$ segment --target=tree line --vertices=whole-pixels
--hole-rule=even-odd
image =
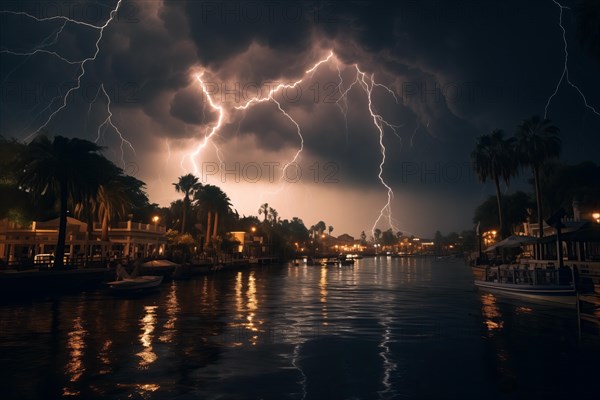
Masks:
[[[149,201],[144,182],[126,173],[102,154],[104,148],[87,140],[42,134],[27,144],[0,136],[0,218],[8,218],[23,225],[35,220],[46,220],[59,217],[58,237],[55,252],[55,266],[62,266],[66,239],[67,217],[72,216],[87,222],[87,239],[92,239],[94,222],[101,225],[100,239],[104,242],[109,242],[110,227],[122,220],[135,220],[149,223],[153,221],[166,227],[170,247],[185,258],[193,251],[216,252],[227,251],[237,245],[227,233],[233,231],[255,232],[257,236],[266,237],[270,252],[286,258],[295,250],[295,242],[303,245],[327,230],[330,235],[334,228],[320,221],[308,229],[300,218],[281,219],[277,211],[266,203],[262,204],[257,211],[262,220],[255,216],[240,216],[234,208],[228,195],[215,185],[203,184],[192,174],[182,175],[171,188],[183,196],[175,201],[165,208]]]
[[[550,119],[533,116],[519,123],[513,136],[508,137],[502,129],[495,129],[490,133],[479,136],[476,140],[475,147],[471,154],[474,169],[481,182],[493,181],[496,195],[489,198],[475,210],[473,223],[481,223],[482,228],[498,227],[502,239],[510,235],[517,225],[529,219],[535,220],[538,226],[539,236],[543,236],[543,220],[560,208],[570,209],[574,199],[590,206],[598,206],[600,199],[600,184],[597,179],[600,174],[600,166],[588,161],[575,165],[567,165],[559,162],[562,145],[559,135],[560,130]],[[500,186],[503,182],[508,189],[511,179],[528,169],[531,176],[530,181],[533,187],[533,195],[520,191],[510,194],[504,194]]]

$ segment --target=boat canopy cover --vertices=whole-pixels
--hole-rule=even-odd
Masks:
[[[180,265],[167,260],[162,259],[160,260],[153,260],[146,262],[141,265],[144,267],[174,267]]]
[[[486,252],[491,252],[501,248],[512,248],[519,247],[522,245],[534,243],[537,241],[537,238],[529,236],[518,236],[512,235],[494,244],[486,249]]]

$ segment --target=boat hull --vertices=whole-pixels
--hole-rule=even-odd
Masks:
[[[138,291],[150,289],[157,287],[162,283],[163,277],[161,276],[143,276],[136,278],[130,278],[119,281],[108,282],[107,284],[112,291],[117,292],[125,292]]]
[[[576,289],[572,286],[566,285],[562,286],[554,285],[537,285],[539,286],[492,282],[480,280],[475,280],[474,283],[479,288],[491,292],[524,298],[535,301],[539,301],[556,303],[564,305],[572,306],[576,305],[577,299]]]

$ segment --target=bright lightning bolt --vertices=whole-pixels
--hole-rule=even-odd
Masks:
[[[373,108],[372,95],[373,88],[378,85],[374,83],[372,74],[369,80],[366,77],[366,73],[361,71],[357,65],[355,66],[359,83],[365,91],[368,101],[368,109],[373,121],[373,123],[379,132],[379,142],[382,158],[379,167],[378,177],[381,183],[387,189],[387,201],[380,211],[380,214],[376,220],[372,228],[373,235],[377,226],[377,225],[381,219],[387,216],[389,226],[393,229],[397,230],[393,222],[391,204],[393,197],[393,189],[388,185],[383,177],[383,170],[386,159],[386,148],[383,142],[384,134],[384,126],[390,127],[395,132],[393,125],[385,121],[382,116],[376,113]]]
[[[373,123],[379,134],[379,144],[382,158],[379,166],[378,179],[386,190],[387,200],[373,226],[373,233],[378,223],[385,218],[392,229],[397,230],[392,214],[391,204],[393,197],[393,190],[384,179],[383,174],[386,157],[386,148],[384,144],[384,129],[390,129],[396,136],[400,137],[397,130],[402,125],[395,125],[390,123],[374,110],[372,95],[373,89],[377,87],[383,89],[392,96],[397,104],[399,103],[395,92],[388,87],[375,81],[373,75],[368,76],[355,64],[356,74],[354,81],[344,88],[343,79],[339,65],[336,65],[340,81],[338,88],[340,95],[337,104],[343,115],[347,118],[347,95],[353,87],[357,86],[362,88],[367,96],[369,113],[373,120]],[[283,90],[295,88],[303,82],[304,78],[291,83],[274,86],[264,97],[256,96],[241,105],[234,107],[235,110],[247,110],[254,105],[270,101],[276,104],[279,111],[295,126],[300,141],[300,145],[293,158],[282,167],[282,180],[288,167],[297,161],[304,148],[304,138],[299,124],[282,106],[280,102],[275,99],[275,95]],[[196,160],[200,153],[220,130],[223,124],[225,113],[223,106],[215,103],[204,81],[202,72],[196,76],[203,94],[208,101],[209,106],[219,114],[218,120],[204,137],[194,151],[183,157],[181,163],[182,169],[185,159],[189,158],[192,164],[194,173],[198,174],[199,170]],[[331,50],[326,57],[318,61],[310,68],[305,71],[305,76],[309,74],[311,78],[321,65],[328,62],[335,56]],[[222,164],[223,158],[219,148],[213,142],[219,159]],[[344,107],[339,103],[344,100]]]
[[[52,56],[69,65],[77,65],[79,68],[76,81],[76,85],[70,88],[62,97],[62,103],[56,110],[52,111],[46,120],[36,129],[28,135],[25,139],[27,141],[44,129],[52,122],[56,115],[66,108],[68,99],[71,94],[81,88],[81,83],[86,73],[86,65],[91,62],[95,61],[100,51],[100,44],[103,38],[104,31],[114,19],[116,14],[121,6],[122,0],[118,0],[115,8],[111,10],[108,18],[102,25],[96,25],[81,21],[60,15],[51,17],[39,18],[26,12],[8,11],[0,11],[0,13],[19,16],[24,16],[39,22],[63,21],[61,27],[45,39],[44,39],[40,45],[29,51],[25,52],[19,52],[3,49],[0,53],[11,54],[17,56],[24,56],[29,57],[39,54]],[[95,50],[92,56],[78,60],[71,60],[55,51],[47,50],[46,47],[53,45],[57,42],[67,23],[83,26],[98,31],[98,37],[95,43]],[[121,141],[121,163],[125,168],[124,151],[124,146],[129,147],[135,155],[135,150],[131,142],[126,139],[116,125],[112,121],[113,114],[111,108],[111,100],[102,83],[101,83],[95,98],[94,103],[102,91],[107,100],[106,106],[108,114],[104,121],[98,126],[96,142],[98,141],[102,133],[109,127],[118,135]],[[51,100],[49,104],[35,117],[34,121],[43,113],[51,109],[56,100],[60,99],[60,95]],[[52,37],[54,38],[51,42],[45,43]],[[92,102],[89,107],[88,114],[91,110]]]
[[[204,149],[211,138],[217,134],[222,125],[224,117],[224,110],[222,106],[218,105],[214,102],[206,85],[203,79],[202,79],[204,72],[200,72],[202,73],[196,75],[196,79],[197,79],[199,83],[203,93],[206,97],[208,101],[211,108],[217,111],[219,115],[217,123],[213,126],[209,133],[205,135],[204,139],[189,156],[191,162],[193,166],[194,172],[196,174],[200,173],[198,167],[196,163],[196,158],[200,153]]]
[[[101,84],[100,89],[105,96],[107,100],[107,110],[108,114],[104,121],[98,126],[98,135],[96,141],[97,143],[99,139],[101,134],[102,128],[110,126],[113,130],[117,133],[121,140],[120,151],[121,149],[121,161],[124,169],[125,168],[124,151],[124,147],[125,143],[133,152],[135,156],[136,152],[132,144],[126,139],[124,137],[116,125],[112,121],[113,115],[111,109],[111,101],[110,97],[106,91],[103,84]]]
[[[305,80],[301,79],[289,84],[280,84],[270,90],[266,96],[262,97],[254,97],[249,100],[243,105],[234,108],[238,110],[246,110],[252,105],[269,101],[273,101],[277,106],[280,112],[295,125],[300,141],[300,146],[292,159],[283,166],[281,179],[283,179],[286,171],[289,166],[297,162],[297,160],[304,148],[304,140],[300,126],[296,120],[287,112],[282,108],[281,103],[274,98],[275,94],[281,91],[281,90],[295,88]],[[319,66],[329,61],[334,55],[333,51],[330,51],[327,57],[317,62],[309,69],[305,71],[305,75],[314,74]]]
[[[66,25],[67,21],[64,21],[61,27],[44,39],[43,38],[42,42],[27,54],[23,54],[27,56],[27,57],[8,73],[5,77],[2,82],[4,83],[12,74],[14,72],[28,60],[31,54],[32,54],[37,50],[56,44],[60,35],[63,31]],[[12,54],[17,55],[17,53],[4,49],[0,53]],[[45,43],[53,36],[55,37],[50,43]],[[0,11],[0,13],[5,13],[7,12]]]
[[[588,104],[587,100],[584,94],[577,85],[576,85],[570,80],[568,66],[568,56],[569,58],[568,46],[566,38],[566,31],[563,25],[563,10],[570,10],[570,8],[562,5],[557,0],[552,0],[559,8],[559,26],[562,31],[562,35],[564,46],[564,64],[562,73],[557,83],[554,91],[547,101],[544,111],[544,118],[547,118],[548,113],[548,109],[552,100],[557,94],[562,83],[565,81],[574,89],[578,92],[582,99],[586,108],[591,111],[596,115],[600,117],[600,113],[592,106]]]

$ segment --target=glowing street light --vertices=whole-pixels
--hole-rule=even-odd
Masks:
[[[600,212],[594,212],[592,215],[592,216],[597,223],[600,223]]]
[[[155,228],[155,233],[157,233],[157,224],[159,220],[159,216],[155,215],[154,217],[153,215],[152,221],[154,222]],[[157,255],[159,254],[159,250],[158,235],[156,235],[156,242],[155,251]]]

